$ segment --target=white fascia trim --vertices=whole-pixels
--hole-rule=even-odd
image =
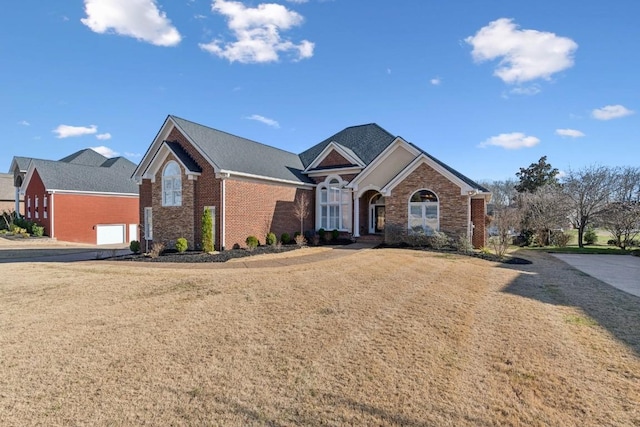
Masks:
[[[426,164],[442,175],[456,185],[460,187],[460,195],[467,195],[471,192],[478,191],[434,161],[423,153],[422,153],[413,160],[410,164],[388,183],[383,188],[381,191],[383,195],[388,196],[395,187],[412,173],[422,164]]]
[[[162,145],[159,148],[154,155],[152,160],[142,176],[138,184],[140,184],[142,179],[149,179],[153,182],[155,182],[155,176],[158,171],[161,167],[169,155],[172,152],[163,141]],[[174,156],[179,164],[180,164],[185,171],[188,179],[193,180],[197,180],[197,178],[202,173],[189,171],[185,164],[181,160],[178,156]]]
[[[369,175],[374,170],[388,159],[394,151],[401,147],[405,148],[408,151],[415,156],[419,156],[421,152],[413,146],[400,137],[396,137],[396,139],[384,150],[356,177],[351,182],[348,186],[356,191],[358,188],[358,183]]]
[[[332,150],[336,151],[342,156],[349,161],[363,168],[366,166],[362,160],[354,153],[353,155],[345,151],[341,145],[331,141],[323,150],[311,163],[303,172],[306,172],[317,167]]]
[[[314,184],[297,181],[288,180],[262,176],[258,175],[240,172],[230,171],[225,170],[221,170],[216,174],[216,178],[228,178],[237,177],[246,178],[250,180],[273,182],[297,186],[302,187],[314,187],[317,185]]]
[[[93,196],[115,196],[132,198],[135,197],[139,197],[139,193],[128,193],[106,192],[100,192],[77,190],[69,190],[49,189],[45,190],[51,194],[79,194]]]
[[[199,147],[182,128],[181,129],[170,116],[168,116],[155,138],[153,142],[143,157],[135,171],[134,172],[133,177],[139,184],[146,175],[147,177],[147,170],[155,158],[157,153],[169,135],[173,127],[178,129],[196,151],[204,157],[211,165],[215,171],[219,170],[218,166],[203,152],[201,151]]]
[[[362,171],[362,167],[347,167],[343,168],[335,168],[306,172],[302,172],[306,175],[312,177],[325,176],[329,174],[333,174],[337,173],[344,174],[357,174]]]

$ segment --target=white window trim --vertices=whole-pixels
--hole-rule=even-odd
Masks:
[[[349,183],[344,180],[338,175],[333,174],[326,177],[324,181],[317,186],[316,191],[316,229],[323,229],[330,231],[334,229],[327,224],[322,224],[322,207],[327,206],[327,222],[329,219],[329,206],[338,206],[338,224],[337,231],[351,232],[353,223],[353,202],[352,191],[345,186]],[[338,202],[330,202],[328,191],[330,187],[330,182],[337,179],[340,190]],[[323,189],[327,191],[327,202],[322,202],[321,197]],[[348,216],[347,225],[343,220],[346,214]],[[348,196],[342,196],[346,192]]]
[[[165,175],[167,168],[173,165],[177,166],[178,170],[181,171],[180,165],[176,161],[170,160],[172,161],[167,162],[162,171],[162,178],[161,182],[162,188],[162,206],[182,206],[182,178],[181,174],[177,175],[173,175],[167,176]],[[171,184],[172,200],[167,200],[166,182],[170,180]],[[180,203],[175,202],[176,195],[179,190],[180,197]],[[178,190],[175,189],[175,184],[178,180],[180,184],[180,189]]]
[[[421,188],[411,193],[409,197],[407,208],[407,227],[410,232],[412,231],[411,220],[411,206],[420,206],[422,209],[422,216],[423,224],[425,221],[425,210],[427,206],[434,205],[436,206],[436,228],[432,231],[440,231],[440,198],[436,192],[427,188]],[[413,195],[421,191],[426,191],[430,192],[436,196],[437,200],[436,202],[410,202]]]

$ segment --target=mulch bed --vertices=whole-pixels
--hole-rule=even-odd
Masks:
[[[246,249],[233,249],[211,254],[198,251],[188,251],[181,253],[169,250],[165,251],[159,256],[155,258],[142,254],[133,254],[111,258],[111,260],[138,261],[143,262],[159,262],[182,263],[226,262],[232,259],[264,254],[282,253],[298,249],[298,245],[283,245],[281,246],[260,246],[250,251]]]
[[[416,250],[444,253],[456,254],[474,257],[489,261],[515,265],[523,265],[532,264],[532,261],[523,258],[506,255],[502,257],[492,253],[472,252],[460,252],[453,248],[449,247],[441,249],[435,249],[430,247],[418,246],[418,247],[405,244],[392,245],[383,243],[377,246],[376,249],[380,248],[396,248]]]

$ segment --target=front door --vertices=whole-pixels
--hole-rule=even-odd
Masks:
[[[375,206],[375,231],[376,233],[380,233],[384,231],[385,221],[385,206]]]

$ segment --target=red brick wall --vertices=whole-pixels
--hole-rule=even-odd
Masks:
[[[346,159],[336,151],[332,150],[321,162],[318,166],[318,168],[329,167],[344,166],[348,166],[352,163]]]
[[[152,185],[151,180],[145,178],[139,186],[139,221],[139,234],[141,246],[141,250],[145,251],[152,246],[152,241],[147,242],[145,238],[144,221],[144,207],[152,207]]]
[[[47,202],[47,218],[44,218],[44,197],[48,197],[45,191],[44,185],[36,169],[33,174],[33,175],[29,182],[29,186],[25,191],[25,202],[24,217],[31,221],[33,221],[44,227],[44,234],[47,236],[51,236],[51,226],[50,221],[51,215],[50,198]],[[35,200],[35,199],[37,195],[39,202],[37,210]],[[28,201],[30,197],[30,209],[28,206]],[[38,218],[36,218],[36,210],[37,212]]]
[[[486,218],[486,207],[484,198],[471,199],[471,219],[474,226],[473,230],[472,243],[475,248],[480,248],[486,246],[487,241]]]
[[[128,234],[128,224],[138,224],[139,212],[139,200],[137,196],[119,196],[72,194],[65,194],[57,193],[52,196],[53,202],[49,199],[49,210],[53,205],[54,225],[54,235],[58,240],[93,244],[97,244],[97,234],[96,225],[103,224],[125,224],[126,233]]]
[[[460,195],[460,188],[426,164],[422,164],[392,191],[392,195],[386,198],[386,227],[389,232],[389,225],[407,229],[408,223],[408,203],[412,194],[421,189],[428,189],[437,195],[440,205],[439,217],[440,223],[440,231],[447,233],[454,237],[468,234],[468,197]]]
[[[225,229],[226,233],[225,244],[227,249],[231,249],[236,244],[242,247],[246,246],[245,241],[250,234],[257,237],[261,244],[265,243],[266,234],[271,231],[279,238],[284,231],[293,236],[294,231],[300,231],[300,220],[294,216],[294,205],[296,200],[306,194],[309,201],[309,214],[304,221],[304,229],[314,229],[314,191],[295,188],[291,186],[252,182],[229,179],[225,183],[226,219]]]

